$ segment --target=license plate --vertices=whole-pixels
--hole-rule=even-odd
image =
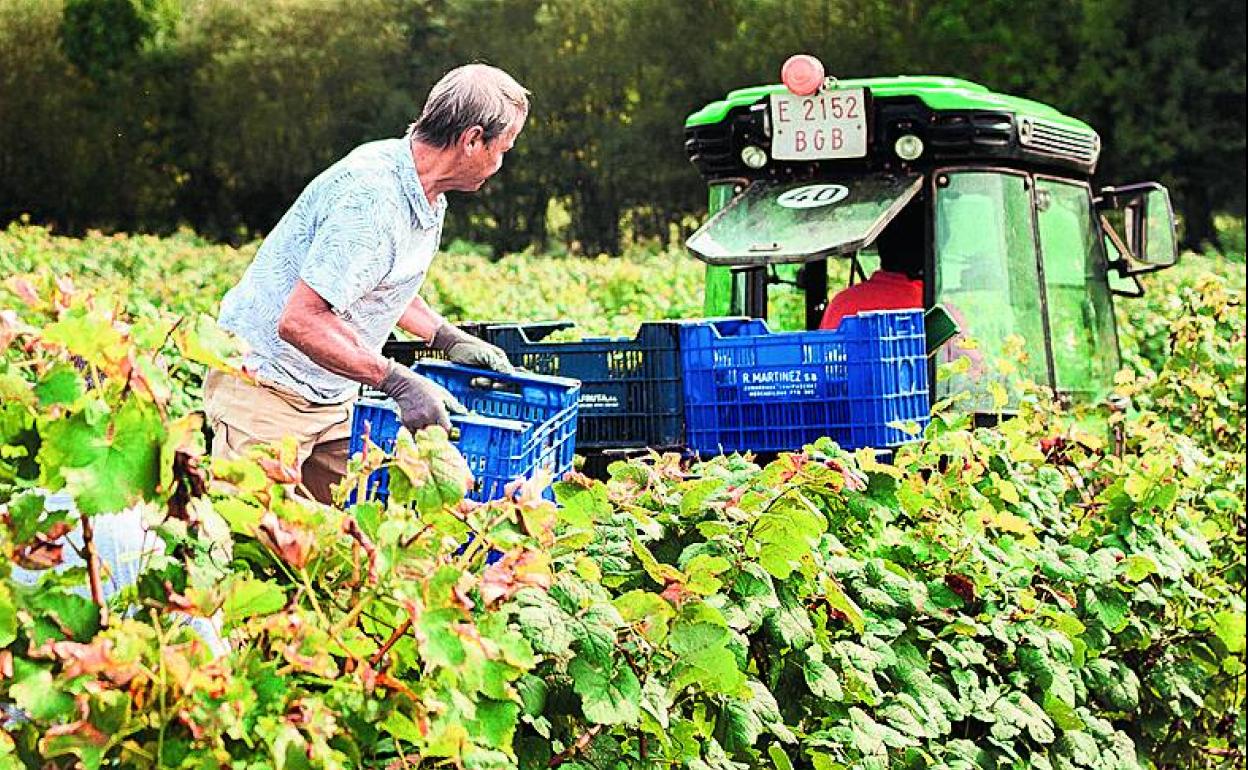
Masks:
[[[864,89],[826,90],[810,96],[798,96],[788,92],[776,93],[770,96],[772,139],[771,157],[778,160],[815,160],[864,157],[867,153],[867,127]]]

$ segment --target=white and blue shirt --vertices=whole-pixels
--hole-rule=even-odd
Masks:
[[[315,403],[341,403],[354,395],[359,383],[325,370],[278,336],[278,321],[298,278],[319,294],[356,333],[365,347],[378,352],[421,286],[439,244],[446,208],[445,195],[431,205],[417,175],[408,137],[371,142],[360,146],[312,180],[264,241],[239,283],[221,301],[219,325],[243,338],[251,347],[244,364],[263,380],[291,389]]]

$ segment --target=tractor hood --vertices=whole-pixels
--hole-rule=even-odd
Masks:
[[[755,181],[712,217],[685,243],[696,257],[712,265],[747,266],[805,262],[857,251],[871,242],[920,190],[923,177],[919,174],[888,174],[883,173],[811,181],[778,183]]]

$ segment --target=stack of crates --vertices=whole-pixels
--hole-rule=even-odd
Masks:
[[[501,348],[515,365],[539,374],[581,381],[575,445],[592,463],[616,452],[647,448],[678,449],[705,456],[722,453],[794,451],[825,435],[850,450],[868,446],[885,450],[916,439],[929,420],[929,384],[922,310],[871,311],[848,317],[833,331],[771,332],[763,320],[739,318],[652,322],[643,324],[634,338],[588,338],[573,342],[554,342],[544,339],[554,331],[573,326],[565,321],[524,324],[484,323],[464,325],[472,334]],[[390,342],[384,352],[404,364],[428,353],[422,342]],[[473,409],[488,418],[512,419],[513,415],[492,410]]]
[[[474,414],[451,418],[458,435],[455,444],[467,462],[476,482],[467,497],[482,502],[503,497],[505,486],[516,478],[530,478],[537,469],[547,469],[556,479],[572,469],[576,445],[579,382],[570,379],[528,374],[503,374],[432,360],[415,363],[413,370],[446,388]],[[400,422],[392,401],[370,397],[357,400],[353,415],[350,453],[362,451],[365,438],[388,452],[393,450]],[[384,500],[388,495],[388,469],[373,472],[368,481],[368,493]]]
[[[920,310],[866,312],[845,318],[836,330],[772,333],[761,320],[728,320],[686,324],[681,327],[681,356],[683,363],[686,441],[689,451],[703,455],[737,452],[771,452],[796,450],[826,435],[848,450],[864,447],[889,448],[914,440],[929,420],[929,389],[923,316]]]

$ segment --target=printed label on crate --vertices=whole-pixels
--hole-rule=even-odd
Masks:
[[[590,393],[582,392],[579,398],[579,407],[581,410],[592,409],[603,409],[618,410],[621,406],[619,398],[614,395],[603,393]]]
[[[819,379],[815,372],[797,369],[742,371],[740,383],[743,395],[748,398],[757,399],[765,399],[816,396]]]

